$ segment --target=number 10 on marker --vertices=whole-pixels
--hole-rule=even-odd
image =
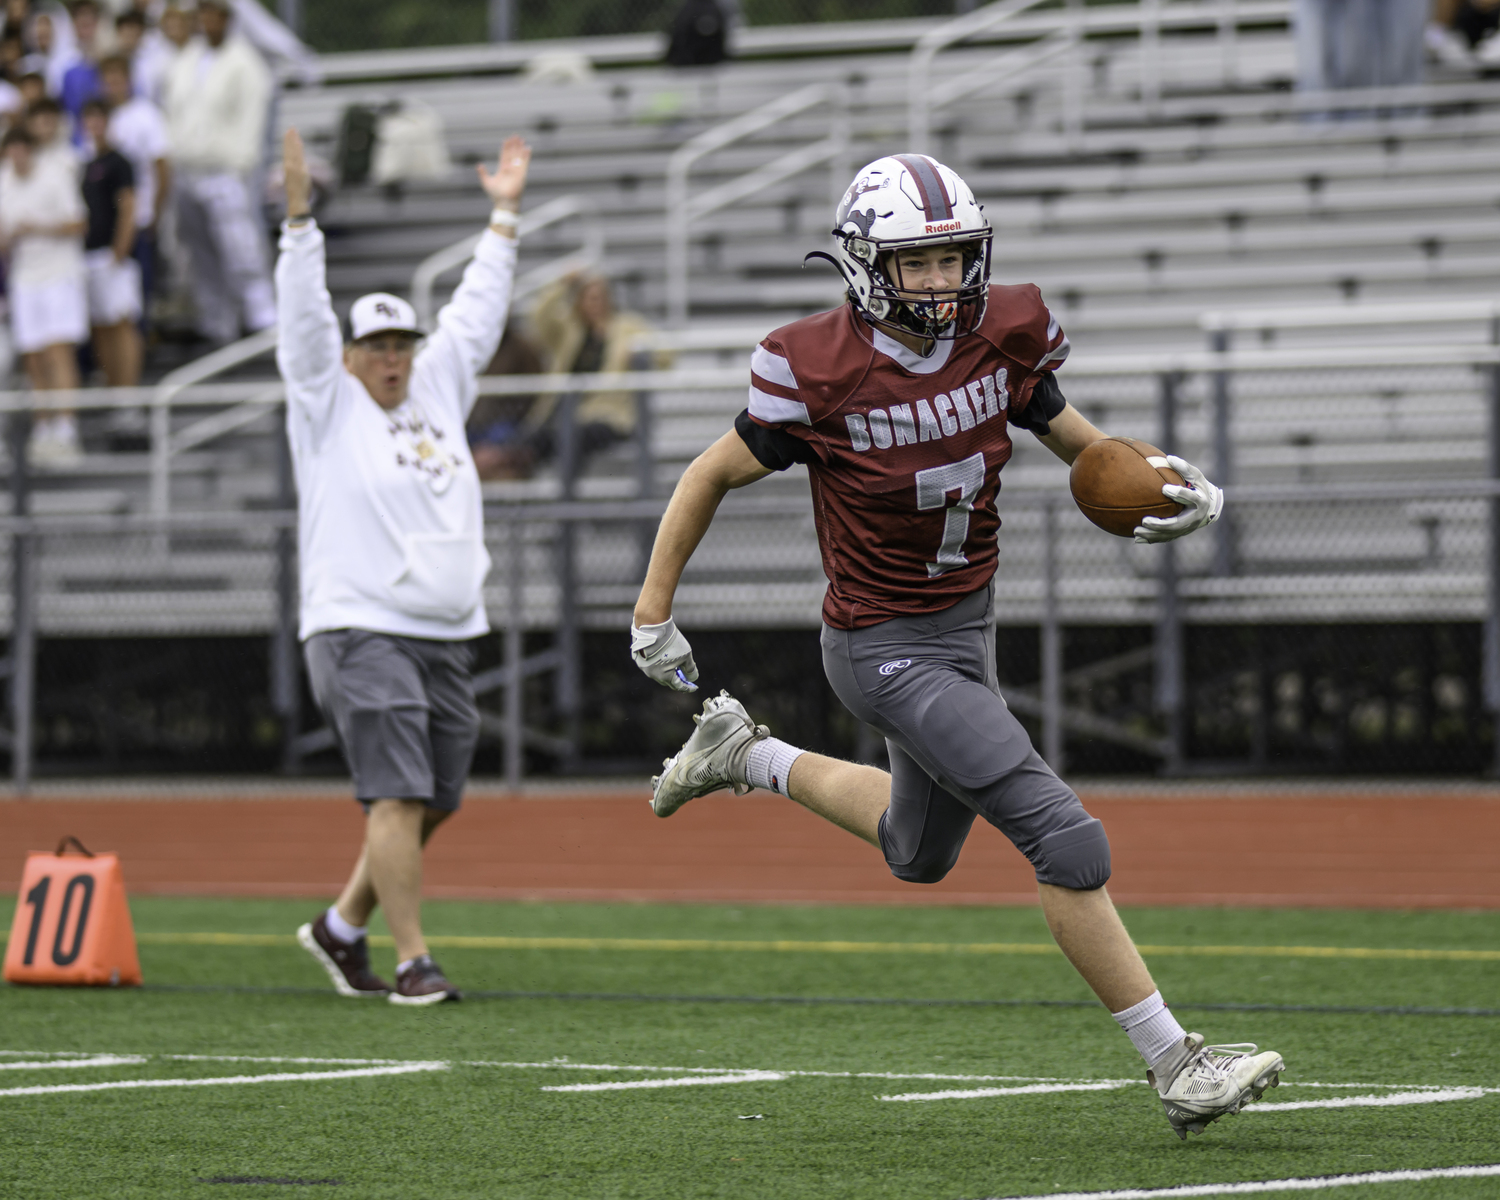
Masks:
[[[115,854],[63,855],[68,838],[56,854],[34,853],[28,857],[20,888],[20,897],[5,954],[3,978],[16,984],[133,986],[141,984],[141,971],[119,863]]]

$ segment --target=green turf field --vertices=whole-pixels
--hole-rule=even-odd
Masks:
[[[0,988],[0,1197],[165,1197],[280,1193],[300,1185],[358,1197],[637,1198],[741,1197],[957,1200],[1500,1164],[1500,914],[1133,910],[1125,917],[1179,1018],[1214,1041],[1254,1040],[1286,1055],[1287,1080],[1261,1103],[1182,1145],[1171,1133],[1128,1042],[1053,950],[1036,910],[429,904],[435,954],[470,997],[464,1004],[414,1010],[338,998],[289,935],[317,905],[282,901],[134,899],[147,988],[136,992]],[[1500,1176],[1327,1186],[1338,1200],[1499,1196]],[[172,1086],[60,1091],[59,1087],[153,1080]],[[0,918],[8,929],[15,900],[2,898]],[[389,971],[391,950],[376,948],[376,967]],[[944,1099],[889,1098],[980,1091]]]

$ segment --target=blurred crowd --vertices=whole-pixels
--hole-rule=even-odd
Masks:
[[[74,0],[5,0],[0,49],[0,238],[4,251],[3,289],[12,353],[20,358],[31,386],[40,390],[74,388],[91,375],[114,387],[139,383],[151,300],[175,288],[189,293],[195,334],[213,345],[225,343],[275,322],[268,250],[253,176],[261,162],[274,78],[262,52],[251,42],[258,5],[230,0]],[[35,420],[30,441],[33,461],[57,464],[78,459],[81,447],[74,414],[62,411]]]

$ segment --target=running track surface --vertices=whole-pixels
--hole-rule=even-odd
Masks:
[[[426,856],[426,893],[434,897],[503,899],[870,903],[1014,904],[1036,901],[1030,865],[994,829],[977,822],[957,868],[940,884],[922,887],[896,881],[873,848],[779,797],[757,792],[739,799],[727,793],[694,802],[666,821],[651,814],[645,789],[523,795],[471,794],[462,811],[435,835]],[[1110,892],[1124,904],[1500,908],[1500,791],[1485,788],[1375,791],[1206,789],[1178,786],[1157,796],[1142,787],[1079,792],[1110,833],[1115,868]],[[364,820],[355,804],[328,791],[200,795],[174,786],[170,796],[53,794],[44,799],[0,799],[0,891],[16,888],[27,851],[52,849],[69,833],[93,849],[120,852],[128,889],[137,894],[335,895],[359,849]]]

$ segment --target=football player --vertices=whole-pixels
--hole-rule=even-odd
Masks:
[[[632,656],[642,671],[666,687],[692,691],[698,675],[689,644],[671,616],[675,586],[725,494],[798,462],[807,465],[827,587],[821,642],[826,675],[843,704],[887,738],[891,773],[810,753],[768,735],[727,692],[706,701],[695,732],[653,781],[652,809],[664,818],[691,799],[724,788],[777,791],[879,848],[898,879],[936,883],[953,867],[976,815],[996,826],[1034,865],[1044,915],[1058,944],[1142,1054],[1173,1129],[1183,1139],[1278,1084],[1283,1058],[1250,1045],[1209,1046],[1173,1018],[1109,899],[1110,849],[1103,826],[1044,762],[998,692],[989,630],[997,548],[999,474],[1012,452],[1011,429],[1027,430],[1066,463],[1104,435],[1065,402],[1054,374],[1070,346],[1035,286],[990,284],[992,231],[967,184],[948,167],[919,154],[880,158],[859,172],[836,211],[834,261],[848,289],[845,305],[773,331],[753,353],[748,408],[685,472],[663,517],[632,624]],[[1171,457],[1187,485],[1162,487],[1183,509],[1171,518],[1146,517],[1136,539],[1153,543],[1183,536],[1217,519],[1223,495],[1195,466]]]

